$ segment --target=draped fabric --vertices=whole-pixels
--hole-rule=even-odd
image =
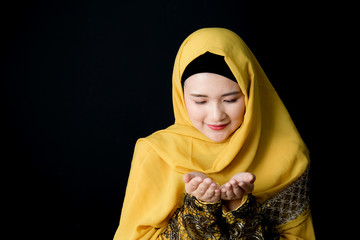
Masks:
[[[172,215],[181,204],[185,192],[182,178],[183,174],[193,171],[203,172],[221,185],[227,182],[234,175],[240,172],[250,172],[256,175],[255,187],[253,194],[259,202],[263,202],[284,189],[301,176],[309,165],[308,151],[285,107],[255,57],[240,37],[232,31],[221,28],[205,28],[197,31],[192,34],[182,43],[176,57],[172,76],[173,106],[175,118],[175,123],[166,129],[158,131],[147,137],[139,139],[136,145],[119,227],[114,239],[156,239],[168,223]],[[246,110],[243,123],[230,137],[222,142],[213,142],[191,125],[186,109],[181,81],[182,72],[192,60],[207,52],[223,56],[245,96],[245,102]]]

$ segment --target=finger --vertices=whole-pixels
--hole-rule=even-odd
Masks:
[[[225,185],[227,190],[226,193],[227,198],[230,200],[236,197],[236,195],[235,195],[233,187],[231,183],[228,183]]]
[[[185,188],[187,192],[187,193],[191,194],[195,191],[196,191],[200,184],[202,183],[203,179],[199,177],[197,177],[192,179],[187,183],[185,184]]]
[[[219,189],[215,189],[214,192],[213,196],[207,201],[209,202],[218,202],[220,199],[220,191]]]
[[[223,185],[220,187],[220,189],[221,199],[226,200],[228,200],[227,191],[228,191],[228,187],[226,187],[230,184],[227,183]]]
[[[240,185],[241,184],[234,180],[231,180],[230,182],[232,186],[232,190],[234,195],[234,198],[242,198],[244,196],[245,192]]]
[[[196,177],[200,177],[204,179],[206,178],[206,175],[202,173],[198,172],[191,172],[189,173],[183,175],[183,180],[186,184],[187,183],[192,179]]]
[[[213,197],[214,198],[218,201],[219,199],[220,201],[221,193],[220,189],[216,188],[218,189],[215,189],[215,193]]]
[[[233,200],[233,196],[232,191],[225,191],[227,192],[222,192],[221,195],[221,199],[226,200]]]
[[[245,182],[241,181],[243,182],[239,182],[238,185],[244,192],[245,194],[249,194],[253,191],[254,187],[254,184],[253,183]]]
[[[221,189],[220,193],[221,191],[221,199],[225,200],[229,200],[229,199],[226,193],[227,193],[227,190],[223,188],[224,189]]]
[[[250,183],[254,183],[256,179],[256,176],[253,174],[248,172],[244,172],[243,174],[242,172],[241,179],[240,177],[239,182],[242,181],[248,182]]]
[[[215,190],[216,188],[214,183],[212,183],[207,189],[203,195],[203,199],[206,201],[208,201],[212,199],[215,194]]]
[[[213,182],[212,182],[209,188],[210,188],[210,189],[215,191],[216,190],[220,190],[220,187],[217,183]]]
[[[218,195],[220,194],[220,190],[218,185],[216,183],[212,182],[205,194],[206,197],[210,198],[211,197],[215,197],[213,196]]]
[[[208,178],[205,179],[198,185],[197,190],[198,194],[203,195],[204,195],[212,183],[212,180]]]
[[[241,172],[243,173],[236,174],[236,175],[231,178],[234,179],[239,182],[242,181],[254,183],[256,178],[254,174],[247,172]]]
[[[254,183],[256,179],[256,176],[254,174],[250,173],[249,172],[248,181],[250,183]]]
[[[189,173],[183,175],[183,180],[185,183],[189,183],[192,178],[191,179],[191,174]]]

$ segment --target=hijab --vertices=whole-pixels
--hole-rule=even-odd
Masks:
[[[136,145],[118,232],[118,236],[126,236],[131,240],[131,231],[144,238],[154,235],[160,229],[166,226],[174,211],[179,205],[179,200],[185,192],[182,180],[182,175],[189,172],[196,171],[204,173],[221,185],[229,181],[232,176],[241,172],[250,172],[256,175],[255,187],[253,194],[259,202],[263,202],[285,188],[301,176],[308,166],[309,162],[308,151],[285,107],[255,57],[240,37],[232,31],[221,28],[205,28],[197,31],[188,36],[180,47],[175,60],[172,79],[172,92],[175,123],[166,129],[158,131],[145,138],[139,139]],[[182,86],[182,75],[189,64],[194,60],[207,52],[217,55],[222,56],[238,83],[245,96],[245,102],[246,110],[243,123],[232,135],[222,142],[216,142],[209,139],[195,128],[191,123],[186,110]]]

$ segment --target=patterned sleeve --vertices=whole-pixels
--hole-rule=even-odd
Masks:
[[[309,167],[298,179],[283,190],[263,203],[262,206],[262,211],[266,216],[273,224],[277,226],[281,226],[295,220],[296,219],[309,209],[310,200],[309,193]]]
[[[186,194],[184,200],[184,205],[176,210],[167,227],[163,233],[162,238],[174,240],[187,239],[221,239],[221,216],[222,202],[211,204],[204,203],[198,200],[193,196]]]
[[[268,225],[261,211],[261,207],[256,201],[255,196],[249,195],[244,203],[236,210],[226,212],[222,210],[222,202],[211,204],[204,203],[198,200],[194,197],[190,195],[186,195],[184,201],[184,205],[175,212],[166,229],[161,235],[161,239],[168,239],[175,240],[186,239],[201,240],[205,239],[222,240],[262,239],[278,239],[278,234],[276,230]]]
[[[308,169],[302,176],[283,190],[262,204],[258,203],[253,195],[248,195],[241,206],[232,211],[224,211],[222,201],[212,204],[201,202],[191,195],[185,194],[184,203],[182,207],[177,209],[174,214],[165,230],[161,235],[161,239],[177,240],[186,239],[201,240],[205,239],[220,240],[270,239],[272,240],[283,239],[299,239],[292,232],[288,233],[288,229],[294,229],[294,227],[305,221],[309,210],[308,179]],[[311,231],[306,239],[313,239]],[[284,237],[287,233],[296,237]]]
[[[310,210],[309,185],[309,167],[301,176],[287,187],[263,203],[261,207],[263,213],[270,223],[276,227],[282,239],[290,240],[301,239],[311,240],[315,239],[315,235]]]
[[[265,215],[262,213],[261,206],[256,200],[254,196],[250,194],[242,206],[238,208],[233,211],[223,211],[223,217],[226,221],[228,235],[226,239],[232,240],[251,239],[268,239],[275,240],[279,239],[279,235],[277,231],[273,225],[269,223],[269,222]]]

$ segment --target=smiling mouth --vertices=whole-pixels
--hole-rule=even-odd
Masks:
[[[219,131],[224,129],[228,124],[216,125],[214,125],[208,124],[208,127],[213,130]]]

